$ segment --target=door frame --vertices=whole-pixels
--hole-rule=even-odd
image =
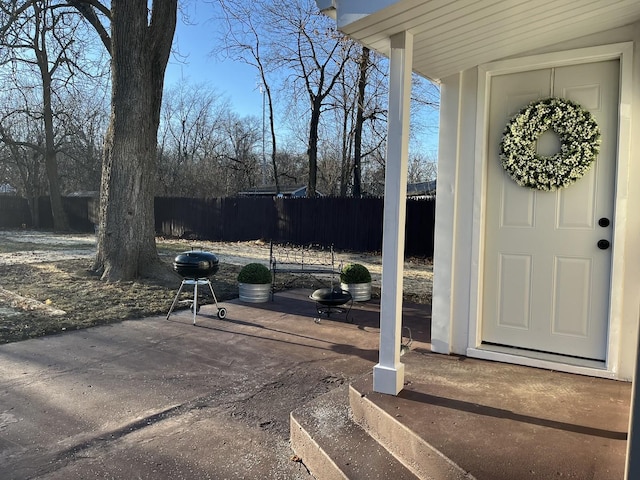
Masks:
[[[491,82],[494,76],[519,72],[617,59],[620,63],[620,78],[617,153],[615,184],[610,292],[622,292],[624,285],[624,240],[627,234],[627,182],[629,178],[631,135],[632,71],[633,41],[536,55],[488,63],[478,67],[478,82],[475,139],[474,204],[472,235],[469,324],[467,350],[467,356],[603,377],[616,378],[619,364],[623,311],[623,295],[610,294],[608,331],[605,362],[573,359],[559,355],[530,352],[514,348],[482,345],[482,314],[485,223],[487,188],[487,168],[489,101]]]

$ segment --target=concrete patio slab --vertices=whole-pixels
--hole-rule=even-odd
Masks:
[[[168,321],[161,317],[130,321],[0,346],[0,479],[71,479],[102,478],[187,479],[224,478],[303,479],[311,477],[301,462],[292,461],[289,443],[289,412],[310,400],[371,370],[377,359],[378,334],[376,305],[353,306],[354,324],[341,322],[339,318],[314,323],[315,307],[307,291],[280,292],[272,303],[244,305],[236,301],[225,303],[229,314],[223,321],[217,318],[214,306],[203,305],[194,327],[189,310],[176,311]],[[422,324],[427,321],[422,310]]]

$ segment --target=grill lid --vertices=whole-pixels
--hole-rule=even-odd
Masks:
[[[194,279],[210,277],[218,271],[219,265],[219,260],[213,253],[204,251],[189,251],[180,253],[176,256],[173,263],[173,267],[176,272],[184,278],[190,278]]]

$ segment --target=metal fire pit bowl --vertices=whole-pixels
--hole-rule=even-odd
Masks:
[[[215,254],[209,252],[192,250],[180,253],[175,258],[173,264],[174,269],[181,277],[189,279],[202,279],[207,278],[215,274],[219,268],[219,261]]]
[[[320,318],[325,315],[329,318],[333,312],[342,313],[346,313],[345,318],[347,322],[352,323],[353,321],[349,316],[353,302],[353,299],[351,293],[338,287],[333,287],[331,288],[322,288],[314,291],[309,298],[316,302],[316,309],[319,316],[315,320],[316,323],[320,323]],[[340,308],[347,303],[349,303],[348,308]]]

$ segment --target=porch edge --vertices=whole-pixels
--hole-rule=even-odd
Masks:
[[[458,480],[477,480],[472,474],[464,470],[452,460],[390,415],[369,398],[378,395],[384,395],[374,392],[370,387],[371,379],[367,378],[364,383],[356,386],[353,384],[349,385],[349,403],[352,411],[353,421],[361,427],[403,465],[421,479]]]

